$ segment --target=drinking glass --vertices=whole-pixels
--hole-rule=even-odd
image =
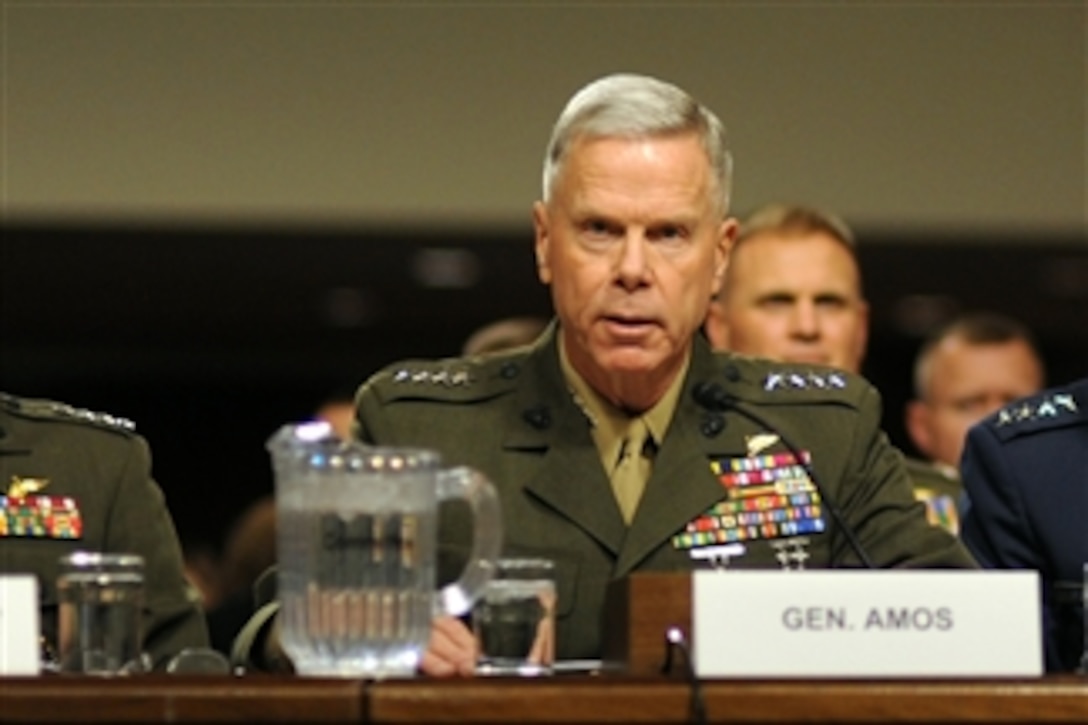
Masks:
[[[508,675],[531,676],[552,674],[555,654],[555,626],[556,594],[553,561],[540,558],[506,558],[498,561],[493,575],[473,609],[472,622],[477,644],[477,673],[485,675]]]
[[[59,606],[58,639],[59,668],[61,672],[107,676],[142,672],[149,669],[148,659],[142,652],[142,612],[144,600],[144,562],[141,556],[123,553],[105,553],[80,551],[61,557],[57,585]]]

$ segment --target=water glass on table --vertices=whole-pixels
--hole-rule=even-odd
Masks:
[[[142,651],[142,615],[144,600],[144,562],[142,557],[133,554],[86,552],[80,551],[61,557],[57,585],[59,606],[58,619],[58,657],[60,672],[107,676],[139,673],[150,669],[148,658]]]
[[[552,674],[555,656],[556,593],[553,561],[539,558],[508,558],[498,560],[493,575],[473,609],[472,623],[477,645],[477,673],[484,675],[536,676]]]

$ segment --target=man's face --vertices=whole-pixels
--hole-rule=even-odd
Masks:
[[[723,219],[715,200],[719,194],[707,157],[695,133],[638,139],[603,138],[580,139],[570,148],[548,201],[534,205],[535,245],[539,279],[550,286],[570,362],[593,387],[617,404],[642,410],[656,402],[683,365],[693,337],[704,318],[709,299],[719,288],[736,222]]]
[[[933,351],[927,376],[928,388],[924,400],[911,402],[908,408],[907,426],[912,439],[919,450],[932,460],[958,468],[968,429],[983,418],[1016,399],[1035,393],[1043,386],[1043,374],[1040,362],[1027,343],[1021,340],[990,344],[972,344],[953,336],[945,340]]]
[[[786,362],[816,363],[858,372],[865,352],[868,332],[868,306],[861,297],[859,271],[854,259],[839,241],[823,233],[801,234],[783,234],[767,231],[746,239],[734,250],[723,290],[708,319],[707,332],[715,347]]]
[[[315,418],[329,423],[335,436],[343,440],[350,440],[352,436],[352,427],[355,421],[355,407],[353,402],[347,401],[339,401],[337,402],[329,402],[321,406],[315,413]]]

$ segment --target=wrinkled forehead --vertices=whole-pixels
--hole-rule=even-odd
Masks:
[[[709,211],[717,217],[724,217],[725,209],[720,180],[697,135],[691,131],[648,134],[612,135],[582,134],[568,147],[562,166],[553,167],[548,201],[571,183],[582,186],[588,180],[601,181],[605,178],[601,171],[616,172],[616,179],[622,178],[635,188],[637,195],[648,199],[663,187],[698,189],[698,201],[702,211]],[[656,165],[648,164],[640,169],[633,165],[619,173],[622,161],[636,158],[650,162],[659,161]]]

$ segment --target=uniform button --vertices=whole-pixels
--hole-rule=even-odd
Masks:
[[[741,378],[740,370],[734,364],[728,364],[724,370],[724,374],[727,380],[731,382],[738,382]]]
[[[700,426],[700,430],[705,437],[713,437],[719,434],[726,426],[726,422],[723,416],[715,414],[709,414],[704,417]]]
[[[523,416],[524,420],[536,429],[541,430],[548,428],[551,423],[551,419],[550,412],[547,407],[539,406],[525,410]]]
[[[515,378],[520,372],[519,366],[513,362],[507,362],[500,368],[500,376],[507,380]]]

